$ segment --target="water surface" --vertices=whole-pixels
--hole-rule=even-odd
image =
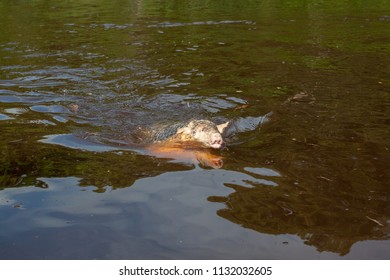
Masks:
[[[390,255],[389,159],[390,53],[390,4],[386,1],[168,1],[0,1],[0,243],[0,259],[388,259]],[[270,111],[272,116],[261,126],[236,135],[230,140],[228,149],[212,153],[224,162],[215,170],[203,162],[173,159],[149,154],[140,143],[137,132],[148,127],[196,118],[206,118],[219,122],[265,116]]]

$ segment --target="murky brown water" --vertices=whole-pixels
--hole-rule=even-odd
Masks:
[[[0,0],[0,226],[0,259],[340,259],[390,259],[389,149],[390,67],[390,4],[386,1],[372,1],[368,4],[356,1],[23,1]],[[273,111],[270,120],[254,130],[238,134],[231,139],[229,148],[212,154],[224,162],[221,168],[213,169],[202,161],[151,155],[136,142],[138,129],[195,118],[207,118],[217,121],[262,116]]]

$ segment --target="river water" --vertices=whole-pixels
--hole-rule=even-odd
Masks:
[[[229,1],[159,1],[155,0],[79,1],[0,1],[0,259],[390,259],[390,142],[389,117],[390,109],[390,5],[388,1]],[[263,116],[271,112],[269,120],[255,129],[235,135],[227,149],[211,154],[221,162],[216,166],[172,156],[149,154],[142,146],[134,145],[139,130],[158,124],[164,124],[196,118],[208,118],[217,122]]]

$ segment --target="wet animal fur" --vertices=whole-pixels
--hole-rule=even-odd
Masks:
[[[208,120],[193,120],[183,125],[178,125],[169,131],[168,135],[170,135],[164,139],[164,138],[160,136],[164,133],[156,133],[156,139],[155,143],[161,143],[169,145],[181,144],[182,145],[193,145],[200,144],[201,146],[215,148],[212,144],[215,137],[219,139],[219,136],[223,144],[222,134],[228,126],[229,122],[218,125]]]

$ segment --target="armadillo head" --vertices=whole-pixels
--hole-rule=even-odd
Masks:
[[[177,133],[182,133],[187,134],[194,140],[201,143],[206,147],[217,149],[221,149],[226,145],[221,134],[226,127],[227,127],[228,123],[223,124],[218,126],[214,123],[210,121],[206,120],[193,120],[185,127],[180,129]]]

